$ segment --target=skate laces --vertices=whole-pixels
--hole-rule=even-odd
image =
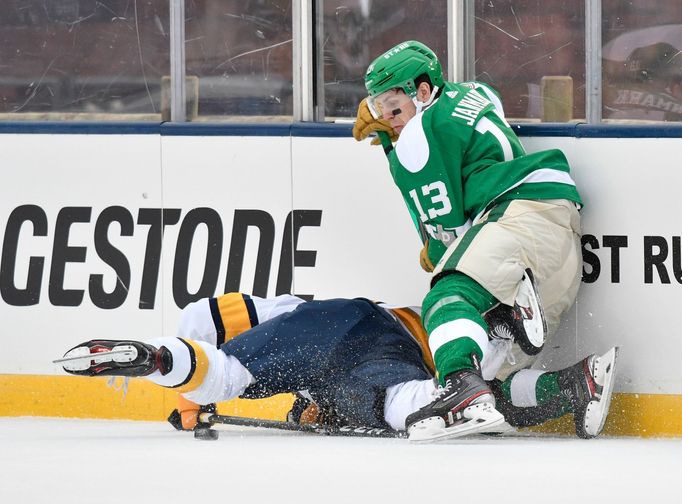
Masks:
[[[500,323],[494,326],[490,332],[490,334],[493,338],[501,340],[506,340],[513,341],[513,334],[508,325]]]
[[[511,366],[517,365],[513,351],[513,341],[505,339],[493,339],[489,341],[489,347],[483,362],[481,371],[484,380],[491,380],[496,376],[502,367],[505,361]]]
[[[506,347],[505,350],[505,359],[509,365],[513,366],[516,365],[516,361],[515,357],[513,353],[513,345],[511,341],[507,341],[502,344]]]
[[[568,400],[572,403],[574,403],[576,397],[575,393],[572,388],[569,388],[561,390],[561,395],[562,395]]]
[[[512,366],[516,364],[516,361],[513,352],[514,337],[510,327],[506,324],[497,324],[490,333],[493,338],[493,340],[489,342],[497,347],[496,350],[502,354],[507,363]]]
[[[447,379],[445,387],[440,385],[432,392],[434,400],[440,398],[448,393],[449,393],[452,388],[452,383],[449,379],[448,381]]]

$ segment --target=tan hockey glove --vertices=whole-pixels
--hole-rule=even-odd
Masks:
[[[191,431],[197,426],[201,407],[197,404],[183,397],[182,395],[178,394],[178,407],[172,411],[168,419],[169,423],[178,430],[186,430]]]
[[[338,421],[337,417],[332,410],[317,407],[319,406],[308,399],[297,394],[296,399],[287,415],[287,421],[302,425],[306,424],[335,425]]]
[[[183,430],[192,430],[198,424],[198,417],[200,409],[199,405],[185,398],[181,394],[178,397],[178,410],[180,414]]]
[[[361,141],[367,138],[373,132],[383,131],[389,134],[391,141],[395,142],[398,138],[397,134],[390,125],[388,121],[381,119],[375,119],[372,115],[367,104],[367,97],[361,101],[359,106],[356,120],[352,132],[354,137],[357,141]],[[379,145],[381,142],[378,137],[372,140],[371,145]]]
[[[424,244],[424,245],[420,252],[420,265],[425,271],[430,273],[434,271],[434,266],[431,261],[428,254],[428,239]]]

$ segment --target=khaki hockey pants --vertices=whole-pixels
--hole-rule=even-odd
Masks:
[[[549,336],[558,329],[561,315],[574,303],[580,283],[582,271],[582,258],[580,238],[580,216],[574,203],[566,200],[513,200],[498,204],[474,223],[472,227],[449,247],[435,268],[434,274],[449,270],[456,270],[465,274],[477,282],[504,304],[513,305],[524,269],[531,268],[536,281],[547,321]]]

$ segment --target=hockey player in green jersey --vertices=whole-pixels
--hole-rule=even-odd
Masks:
[[[499,327],[514,327],[517,341],[527,354],[534,355],[541,350],[545,337],[556,330],[561,314],[573,304],[579,287],[581,271],[580,220],[578,210],[582,203],[563,153],[557,149],[527,154],[505,118],[499,97],[488,85],[475,82],[460,83],[444,82],[441,66],[433,51],[417,41],[406,41],[387,51],[370,64],[364,79],[369,96],[361,102],[352,135],[360,142],[373,132],[380,132],[395,184],[401,192],[423,243],[420,259],[423,268],[434,273],[430,290],[422,303],[422,316],[441,389],[434,401],[408,417],[405,424],[412,437],[426,438],[455,437],[484,430],[504,421],[495,406],[494,397],[479,370],[489,351],[488,331],[495,332],[489,321],[507,321]]]

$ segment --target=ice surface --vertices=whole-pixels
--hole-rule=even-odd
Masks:
[[[278,431],[231,427],[221,431],[218,441],[197,441],[188,433],[177,433],[166,423],[34,418],[0,418],[0,503],[124,503],[190,504],[194,502],[230,503],[352,503],[454,503],[591,503],[680,502],[682,491],[682,440],[602,438],[588,441],[563,437],[504,438],[454,441],[417,445],[398,439],[334,438]]]

